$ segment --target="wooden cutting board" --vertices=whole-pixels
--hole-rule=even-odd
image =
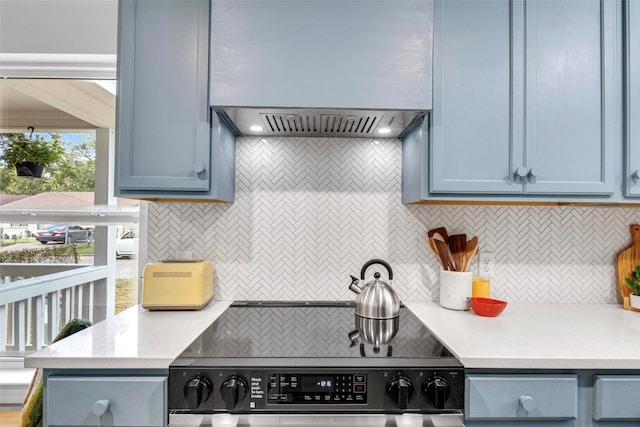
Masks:
[[[631,292],[631,288],[626,283],[624,279],[628,277],[631,278],[636,266],[640,264],[640,224],[631,224],[630,229],[632,240],[632,245],[619,252],[616,258],[616,268],[619,292],[622,299],[624,300]]]

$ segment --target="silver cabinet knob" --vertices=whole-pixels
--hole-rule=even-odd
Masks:
[[[203,162],[201,161],[198,161],[194,162],[193,168],[196,175],[201,173],[204,172],[205,168],[205,166]]]
[[[518,167],[515,173],[516,176],[522,178],[526,177],[529,173],[530,170],[524,166],[520,166],[522,167]]]
[[[536,406],[536,402],[534,398],[530,396],[526,395],[522,395],[521,397],[520,395],[519,401],[520,405],[525,411],[530,412],[534,410]]]
[[[640,182],[640,170],[635,170],[631,175],[631,177],[634,183],[637,184]]]
[[[102,399],[95,402],[92,407],[92,413],[97,416],[101,416],[107,412],[109,408],[110,402],[106,399]]]

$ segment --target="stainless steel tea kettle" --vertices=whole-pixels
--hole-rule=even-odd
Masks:
[[[380,272],[374,272],[374,279],[361,285],[365,278],[365,273],[368,267],[375,264],[383,265],[387,270],[390,283],[394,275],[390,266],[386,261],[378,259],[372,259],[364,264],[361,270],[360,279],[354,276],[351,276],[352,281],[349,287],[350,290],[357,294],[355,311],[357,315],[368,318],[377,319],[390,319],[398,316],[400,305],[399,299],[389,283],[380,280]]]

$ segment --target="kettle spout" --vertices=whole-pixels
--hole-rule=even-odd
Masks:
[[[352,281],[349,287],[349,289],[353,292],[357,294],[359,294],[362,292],[362,288],[359,285],[360,280],[356,277],[352,275],[350,276],[352,280]]]

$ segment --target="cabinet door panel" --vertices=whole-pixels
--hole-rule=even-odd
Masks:
[[[522,157],[522,137],[514,145],[511,122],[512,83],[511,64],[511,9],[509,0],[466,1],[437,1],[434,6],[434,107],[432,119],[431,170],[431,192],[436,193],[521,193],[522,185],[513,183],[511,165],[511,156]]]
[[[125,0],[120,3],[119,44],[119,71],[117,157],[117,188],[128,190],[176,190],[209,191],[210,128],[208,98],[208,2],[201,0],[177,1],[133,1]]]
[[[626,0],[625,5],[626,31],[625,38],[625,57],[626,61],[625,82],[626,113],[625,118],[625,141],[627,149],[627,159],[625,181],[626,196],[640,196],[640,179],[631,177],[637,171],[640,178],[640,0]]]
[[[536,177],[525,184],[525,192],[530,193],[561,194],[611,194],[613,190],[612,133],[612,98],[614,94],[616,5],[610,0],[528,0],[526,4],[526,32],[525,36],[526,66],[525,116],[526,120],[525,140],[526,152],[524,164]]]

